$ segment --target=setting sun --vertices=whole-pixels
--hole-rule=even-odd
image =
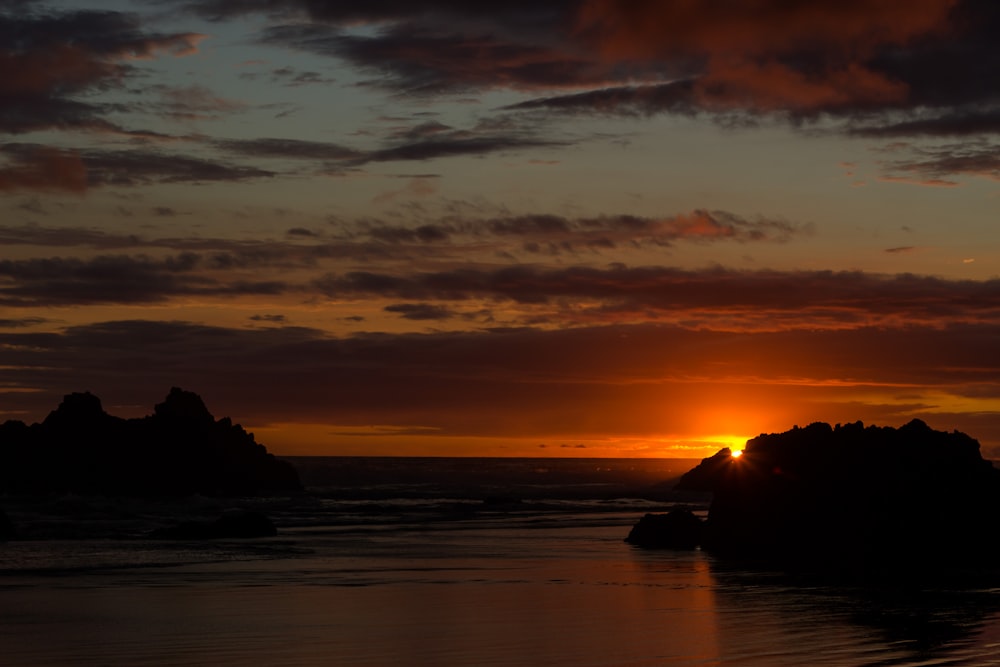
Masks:
[[[722,22],[707,2],[596,0],[537,3],[416,2],[0,0],[0,24],[18,34],[18,48],[0,48],[6,72],[44,72],[0,79],[0,369],[0,418],[40,423],[67,392],[91,391],[124,418],[140,418],[173,386],[197,393],[280,455],[632,458],[698,458],[743,448],[748,437],[814,422],[894,424],[916,417],[973,435],[991,457],[1000,457],[997,264],[997,85],[982,83],[1000,51],[998,3],[969,0],[921,0],[917,3],[732,1]],[[947,67],[917,67],[949,53]],[[783,159],[760,162],[761,145]]]
[[[744,435],[735,435],[730,432],[726,434],[707,436],[703,439],[708,443],[710,443],[715,446],[713,453],[717,452],[720,448],[724,447],[729,448],[731,452],[742,451],[748,441],[748,437]]]
[[[743,452],[743,450],[739,449],[735,450],[731,450],[731,457],[734,458],[738,458],[742,456]]]

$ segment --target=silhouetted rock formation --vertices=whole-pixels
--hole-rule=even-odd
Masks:
[[[155,539],[190,540],[233,538],[243,539],[274,536],[278,533],[270,519],[264,514],[254,511],[236,509],[227,511],[220,517],[212,521],[190,521],[152,531],[149,536]]]
[[[701,543],[705,523],[688,509],[674,509],[665,514],[647,513],[631,530],[625,541],[644,548],[694,549]]]
[[[105,413],[98,398],[90,393],[72,393],[40,424],[27,425],[16,420],[0,424],[0,491],[11,493],[66,493],[149,496],[200,494],[218,496],[261,495],[301,491],[301,486],[295,469],[288,463],[275,458],[238,424],[234,425],[229,418],[215,420],[198,395],[173,387],[163,403],[157,404],[153,416],[126,420]]]
[[[732,457],[726,449],[707,459],[680,479],[677,489],[712,491],[713,497],[701,545],[714,553],[794,563],[820,560],[840,567],[874,564],[903,568],[912,563],[924,568],[927,564],[981,565],[1000,555],[1000,472],[980,456],[979,442],[960,432],[936,432],[918,419],[899,428],[864,426],[861,422],[833,427],[823,422],[777,434],[763,435],[748,441],[742,457]]]

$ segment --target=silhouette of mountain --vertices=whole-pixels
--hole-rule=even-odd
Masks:
[[[8,421],[0,425],[0,491],[10,493],[66,493],[138,496],[175,496],[195,493],[214,496],[250,496],[301,491],[302,487],[295,469],[287,462],[275,458],[244,429],[227,418],[215,420],[198,395],[175,387],[154,409],[153,415],[137,419],[125,419],[106,414],[98,397],[88,392],[67,394],[60,405],[41,422],[29,426],[19,421]]]
[[[733,457],[727,448],[704,460],[681,478],[676,489],[712,492],[712,500],[701,542],[702,547],[719,555],[761,559],[781,563],[821,562],[841,567],[877,565],[901,569],[937,564],[983,566],[1000,553],[1000,472],[981,456],[979,443],[964,433],[935,431],[918,419],[899,428],[866,426],[859,422],[834,427],[822,422],[776,434],[761,435],[749,441],[741,457]],[[670,539],[659,537],[659,543],[670,543]]]

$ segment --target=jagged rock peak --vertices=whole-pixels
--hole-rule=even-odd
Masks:
[[[45,423],[49,425],[63,423],[74,423],[91,421],[109,416],[104,411],[99,397],[89,392],[74,392],[64,396],[62,403],[45,418]]]
[[[214,422],[214,417],[208,410],[200,396],[193,392],[185,391],[177,387],[172,387],[164,402],[155,405],[154,410],[157,417],[166,418],[176,420]]]

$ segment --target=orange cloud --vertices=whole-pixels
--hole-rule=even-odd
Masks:
[[[64,43],[48,49],[27,53],[6,51],[0,52],[0,69],[5,73],[0,79],[0,92],[7,94],[43,94],[59,89],[78,90],[104,79],[116,77],[119,72],[118,67],[106,61],[95,59],[89,51]]]
[[[39,147],[30,153],[18,157],[17,162],[12,166],[0,169],[0,191],[39,190],[59,190],[77,193],[86,192],[88,184],[87,169],[77,152],[45,147]]]
[[[759,63],[735,59],[713,60],[705,74],[695,86],[695,96],[706,108],[749,108],[764,111],[786,109],[813,110],[872,104],[887,104],[905,101],[908,85],[890,79],[857,63],[850,63],[839,69],[822,71],[819,75],[810,75],[787,65],[774,61]]]
[[[578,30],[596,40],[603,53],[612,58],[641,59],[675,55],[754,58],[819,51],[844,56],[857,56],[883,45],[902,44],[916,37],[941,29],[957,0],[915,0],[905,3],[873,3],[866,0],[793,0],[779,3],[771,0],[717,0],[709,4],[698,0],[641,0],[625,3],[615,0],[586,0],[578,16]]]
[[[713,216],[704,210],[696,210],[688,214],[681,214],[676,216],[670,221],[677,234],[682,237],[706,238],[729,237],[736,235],[733,227],[720,223],[717,216]]]
[[[68,91],[81,90],[96,83],[119,78],[126,72],[122,66],[114,63],[114,59],[151,59],[161,50],[178,57],[196,53],[198,43],[206,36],[193,33],[131,41],[117,47],[117,51],[108,53],[95,48],[68,43],[60,43],[39,47],[32,51],[0,50],[0,68],[5,74],[0,80],[0,92],[8,94],[62,94]]]
[[[943,28],[956,0],[916,0],[910,3],[874,3],[857,0],[772,2],[765,0],[729,0],[707,3],[690,0],[643,0],[623,4],[614,0],[587,0],[578,17],[578,31],[594,43],[605,57],[615,61],[671,59],[679,69],[676,76],[698,76],[695,94],[706,106],[726,108],[816,110],[858,105],[896,103],[905,100],[908,86],[871,69],[864,61],[882,47],[900,45]]]
[[[996,324],[864,328],[851,331],[811,330],[745,333],[695,331],[663,326],[612,326],[546,331],[525,328],[426,334],[366,334],[337,338],[299,326],[219,327],[187,323],[131,320],[76,326],[58,332],[0,331],[0,364],[9,369],[4,380],[36,391],[5,396],[5,408],[43,415],[61,395],[76,387],[88,387],[110,400],[144,404],[173,379],[196,388],[221,412],[254,429],[269,423],[329,424],[356,431],[378,425],[403,437],[408,433],[433,433],[435,438],[653,438],[664,435],[746,434],[815,421],[901,423],[921,414],[946,428],[958,428],[993,444],[1000,444],[995,408],[999,395]],[[141,377],[106,372],[127,362],[142,367]]]

